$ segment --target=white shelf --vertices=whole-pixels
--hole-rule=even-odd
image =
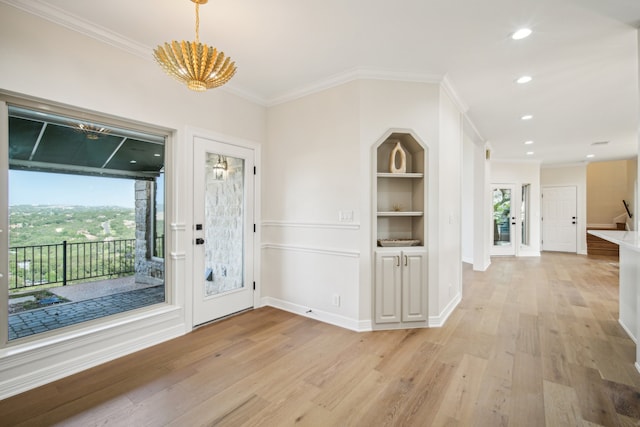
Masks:
[[[377,175],[378,178],[423,178],[425,174],[421,173],[390,173],[378,172]]]
[[[382,212],[377,212],[377,216],[394,217],[420,217],[424,215],[425,214],[421,211],[380,211]]]

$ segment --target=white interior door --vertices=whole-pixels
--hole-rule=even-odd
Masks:
[[[491,255],[515,255],[516,251],[516,225],[517,221],[516,214],[516,199],[515,185],[511,184],[502,184],[492,186],[493,222],[493,242]]]
[[[198,325],[253,307],[253,293],[254,185],[254,151],[248,148],[231,145],[199,137],[194,137],[194,165],[193,176],[194,206],[194,293],[193,324]]]
[[[543,187],[542,192],[542,250],[546,251],[577,252],[577,190],[575,186],[567,186],[563,187]]]

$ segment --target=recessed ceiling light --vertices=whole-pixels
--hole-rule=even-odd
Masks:
[[[596,156],[593,154],[590,154],[586,155],[586,158],[593,158]]]
[[[530,156],[534,154],[534,153],[533,151],[529,151],[525,153],[527,154],[526,155]]]
[[[512,34],[511,37],[514,40],[520,40],[525,38],[531,35],[532,31],[531,29],[525,28],[521,28]]]
[[[534,143],[534,141],[532,140],[527,140],[529,141],[525,141],[524,144],[526,145],[530,145]]]
[[[134,164],[138,162],[135,160],[130,160],[130,163],[133,164]]]
[[[532,77],[527,75],[524,75],[520,77],[515,81],[519,84],[525,84],[532,81]]]
[[[523,120],[530,120],[534,117],[532,115],[528,114],[526,115],[524,115],[520,118]]]

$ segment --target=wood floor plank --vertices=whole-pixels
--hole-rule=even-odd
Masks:
[[[581,366],[571,365],[572,385],[577,394],[583,419],[590,422],[606,426],[620,426],[614,405],[608,392],[607,386],[601,379],[597,370]]]
[[[559,384],[549,381],[544,381],[543,387],[544,393],[544,404],[546,425],[551,426],[578,426],[582,425],[582,417],[577,395],[575,391],[572,387]]]
[[[453,377],[445,393],[444,400],[438,411],[438,415],[442,414],[449,418],[457,419],[463,425],[470,425],[473,418],[474,409],[480,393],[482,381],[487,364],[487,360],[465,354]]]
[[[519,426],[552,427],[569,425],[596,426],[640,426],[640,375],[634,367],[635,346],[617,322],[617,259],[545,252],[540,258],[495,258],[486,272],[476,272],[464,266],[464,298],[442,328],[383,331],[357,333],[269,307],[260,308],[198,328],[190,334],[85,371],[0,402],[0,425],[15,426],[261,426],[367,427],[376,426]]]

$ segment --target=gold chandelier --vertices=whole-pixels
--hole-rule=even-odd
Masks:
[[[173,41],[157,47],[154,51],[154,57],[167,74],[186,84],[190,90],[201,91],[221,86],[230,80],[236,72],[235,62],[231,62],[230,58],[225,56],[224,52],[218,50],[205,44],[199,42],[199,5],[208,3],[208,0],[191,0],[195,5],[195,41],[190,42],[180,41]]]

